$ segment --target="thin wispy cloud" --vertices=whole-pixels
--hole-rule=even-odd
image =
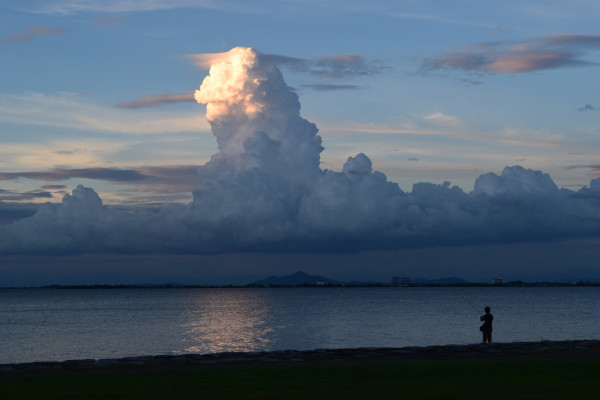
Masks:
[[[600,111],[600,107],[594,106],[589,104],[585,104],[584,106],[577,108],[577,111],[583,112],[590,111]]]
[[[96,25],[102,27],[108,27],[124,23],[126,20],[126,18],[120,15],[106,15],[94,19],[92,22]]]
[[[566,167],[566,169],[589,169],[590,171],[589,175],[593,177],[600,177],[600,164],[588,164],[584,165],[571,165]]]
[[[25,201],[39,199],[49,199],[53,197],[52,193],[47,191],[30,191],[21,193],[13,191],[9,191],[0,189],[0,201]]]
[[[338,78],[343,78],[355,76],[372,76],[380,73],[386,67],[378,61],[368,60],[362,56],[352,55],[343,55],[338,55],[318,57],[312,60],[309,64],[311,74],[319,76]]]
[[[23,94],[0,94],[0,121],[30,125],[37,125],[106,132],[113,132],[135,134],[158,134],[174,132],[194,132],[210,130],[201,111],[176,112],[172,111],[165,112],[149,111],[134,114],[124,109],[118,109],[96,104],[75,94],[56,94],[27,93]]]
[[[484,42],[474,44],[450,51],[440,55],[423,59],[420,68],[420,72],[427,73],[442,70],[460,70],[468,72],[500,74],[516,74],[551,69],[596,65],[584,58],[587,53],[600,50],[600,35],[566,34],[559,34],[528,39],[507,41]]]
[[[156,198],[160,197],[163,201],[170,196],[174,198],[185,198],[189,200],[189,194],[200,187],[202,183],[202,178],[199,174],[200,165],[164,165],[162,166],[146,166],[134,168],[135,170],[144,175],[147,179],[136,184],[135,191],[139,193],[151,193],[143,195],[146,198]],[[151,195],[158,193],[161,195]]]
[[[42,36],[48,36],[61,34],[67,31],[66,29],[53,27],[37,26],[33,26],[22,32],[13,33],[2,36],[0,36],[0,44],[7,44],[27,42],[35,39]]]
[[[458,82],[466,86],[479,86],[484,84],[484,82],[477,80],[466,79],[462,79]]]
[[[172,93],[151,95],[128,102],[121,103],[116,105],[116,108],[134,109],[139,108],[155,107],[169,104],[187,102],[195,103],[193,92],[188,92],[184,93]]]
[[[0,172],[0,181],[13,181],[27,179],[48,182],[60,182],[75,179],[86,179],[106,182],[111,184],[128,185],[131,191],[143,193],[155,192],[160,193],[168,193],[173,196],[180,196],[184,193],[188,194],[199,187],[201,183],[201,178],[198,173],[200,165],[164,165],[162,166],[147,166],[124,169],[120,168],[58,168],[47,170],[10,172]],[[46,190],[63,190],[68,186],[57,184],[47,184],[40,188]],[[11,200],[22,200],[13,193]]]
[[[389,15],[398,19],[422,21],[431,22],[440,24],[451,25],[469,26],[486,28],[490,30],[498,29],[498,27],[492,23],[488,23],[476,20],[477,19],[470,20],[462,19],[451,16],[439,14],[423,14],[399,12],[391,12]]]
[[[44,185],[40,188],[47,190],[62,190],[67,188],[67,186],[65,185],[57,185],[51,184],[49,185]]]
[[[82,169],[56,169],[49,171],[9,172],[11,173],[0,172],[0,180],[15,180],[21,178],[34,179],[44,181],[61,181],[73,178],[81,178],[99,180],[115,183],[137,181],[147,178],[138,171],[106,168],[84,168]]]
[[[259,58],[260,62],[275,64],[279,67],[293,73],[297,73],[306,74],[321,78],[326,78],[341,79],[364,76],[374,76],[389,68],[381,60],[370,60],[362,56],[349,54],[342,54],[322,56],[307,58],[298,58],[275,54],[265,54],[259,53]],[[182,56],[192,61],[199,68],[206,70],[212,65],[220,62],[227,57],[226,53],[201,53]]]
[[[463,122],[457,117],[452,115],[445,114],[440,112],[437,112],[432,114],[424,116],[423,119],[434,123],[439,124],[454,126],[463,126]]]
[[[185,8],[195,8],[219,10],[227,10],[241,12],[257,12],[256,7],[254,9],[243,2],[224,0],[216,2],[209,0],[130,0],[126,1],[118,0],[81,0],[77,1],[65,0],[43,0],[39,1],[33,1],[33,4],[26,6],[20,6],[19,9],[24,11],[43,14],[58,14],[69,15],[87,12],[124,13],[146,11],[152,11]]]
[[[359,85],[343,84],[324,84],[315,83],[311,84],[302,84],[299,86],[303,88],[312,89],[318,91],[329,91],[348,90],[352,90],[361,89],[364,87]]]
[[[436,148],[435,153],[441,156],[447,152],[443,147],[448,145],[448,140],[452,140],[456,144],[466,145],[476,143],[487,146],[491,145],[495,146],[500,145],[510,146],[510,152],[494,155],[492,153],[486,154],[486,158],[495,157],[502,159],[507,159],[511,153],[525,149],[531,149],[550,148],[559,149],[569,145],[567,136],[546,131],[515,129],[507,128],[482,131],[479,127],[473,126],[456,116],[436,111],[425,115],[413,114],[413,118],[401,124],[370,124],[351,122],[336,124],[321,123],[320,127],[323,132],[335,133],[343,135],[353,133],[373,135],[386,135],[410,138],[424,137],[439,138],[444,138],[444,146],[438,148],[435,143],[428,140],[427,148],[431,149]],[[457,156],[464,157],[464,150],[460,150]]]
[[[77,140],[69,139],[41,140],[35,143],[27,142],[5,143],[0,149],[0,171],[7,171],[11,172],[20,171],[42,171],[69,166],[71,168],[85,168],[93,166],[104,166],[109,163],[114,154],[127,150],[127,142],[116,143],[109,138],[102,140],[94,138],[78,138]]]

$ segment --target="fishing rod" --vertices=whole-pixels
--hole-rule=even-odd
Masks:
[[[457,291],[462,300],[466,303],[474,310],[480,314],[480,316],[484,316],[483,315],[479,309],[478,309],[470,302],[464,297],[460,291]]]

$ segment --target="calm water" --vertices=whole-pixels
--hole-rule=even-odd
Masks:
[[[377,346],[395,347],[474,343],[480,340],[478,309],[490,304],[494,318],[494,340],[501,342],[576,339],[600,339],[600,288],[489,288],[334,288],[238,289],[106,289],[90,290],[0,289],[0,363],[60,360],[83,358],[108,358],[140,355],[327,348]]]

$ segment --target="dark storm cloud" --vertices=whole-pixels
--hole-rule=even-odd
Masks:
[[[12,202],[5,203],[0,200],[0,225],[4,225],[9,224],[16,220],[30,217],[36,213],[40,205],[35,204],[21,203],[10,203]]]
[[[582,58],[588,52],[600,49],[600,35],[561,34],[521,40],[488,42],[477,43],[436,56],[425,58],[420,67],[420,71],[424,73],[447,69],[453,69],[471,72],[484,72],[489,73],[512,74],[559,68],[578,66],[596,65]]]
[[[62,28],[47,27],[41,26],[29,27],[25,32],[14,33],[6,35],[0,37],[0,44],[5,44],[27,42],[41,36],[55,35],[64,33],[66,30]]]
[[[245,251],[280,252],[347,252],[447,245],[466,245],[563,240],[600,235],[600,178],[592,181],[591,186],[577,192],[558,188],[546,173],[508,166],[501,175],[485,174],[478,178],[473,192],[467,193],[456,187],[426,183],[415,184],[411,193],[403,192],[382,174],[370,170],[370,162],[365,155],[348,160],[342,172],[325,171],[309,190],[300,190],[291,182],[276,180],[269,172],[257,170],[244,172],[231,180],[208,183],[194,193],[194,201],[189,205],[168,206],[154,211],[126,212],[106,207],[92,189],[79,186],[59,204],[46,204],[33,216],[3,227],[2,253],[41,253],[64,254],[94,252],[138,253],[165,252],[204,254]]]

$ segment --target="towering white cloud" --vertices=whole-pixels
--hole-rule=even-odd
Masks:
[[[206,117],[218,142],[219,152],[211,162],[226,164],[219,167],[238,172],[254,167],[275,170],[287,179],[312,178],[319,173],[319,161],[320,153],[323,149],[315,125],[300,117],[300,105],[297,95],[285,84],[282,74],[274,64],[261,60],[260,54],[250,48],[238,47],[216,58],[216,63],[211,66],[209,74],[195,93],[196,100],[207,105]]]
[[[478,177],[473,192],[467,193],[449,184],[416,183],[410,193],[404,192],[383,174],[373,170],[371,160],[364,154],[350,156],[340,172],[320,169],[321,140],[315,125],[301,117],[298,97],[284,82],[282,75],[272,60],[249,48],[236,48],[228,52],[211,56],[214,63],[194,98],[206,105],[208,119],[220,149],[208,163],[198,169],[197,189],[189,206],[175,205],[155,211],[124,212],[107,208],[92,189],[79,186],[59,204],[45,204],[36,214],[0,228],[0,253],[160,252],[201,253],[244,251],[357,251],[367,249],[389,249],[415,246],[460,245],[479,243],[557,240],[600,235],[600,179],[578,192],[557,188],[549,175],[517,166],[508,167],[499,175],[491,173]]]

